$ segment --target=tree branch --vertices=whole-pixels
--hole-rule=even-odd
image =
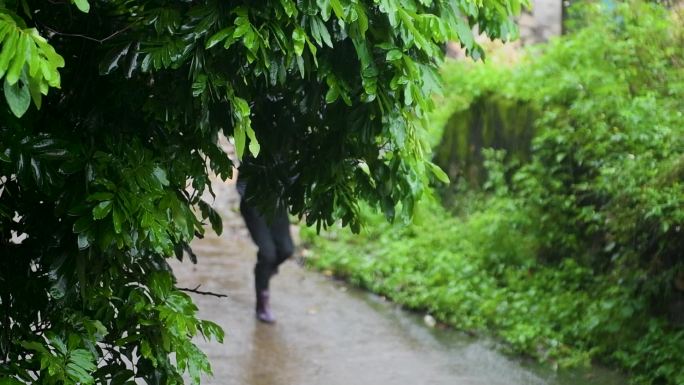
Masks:
[[[188,292],[204,295],[214,296],[220,298],[227,298],[228,296],[224,294],[216,293],[208,291],[202,291],[198,290],[201,285],[197,285],[194,289],[186,288],[180,288],[182,287],[177,288],[178,290]]]

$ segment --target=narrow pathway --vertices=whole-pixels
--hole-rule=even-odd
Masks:
[[[211,359],[215,376],[203,380],[204,384],[231,385],[473,385],[620,384],[622,380],[606,372],[572,373],[562,378],[550,371],[524,365],[497,352],[489,343],[466,337],[458,333],[429,328],[422,323],[420,317],[406,313],[378,298],[349,288],[345,285],[304,269],[290,260],[281,267],[280,274],[272,280],[272,303],[278,322],[274,326],[257,323],[253,314],[253,291],[252,270],[256,251],[237,211],[237,196],[231,183],[216,183],[217,199],[215,205],[224,218],[224,234],[219,238],[209,230],[205,239],[196,241],[192,246],[199,259],[197,266],[187,263],[172,263],[180,286],[191,287],[201,285],[201,289],[228,294],[228,298],[192,295],[200,309],[200,317],[219,323],[227,333],[224,344],[197,342]]]

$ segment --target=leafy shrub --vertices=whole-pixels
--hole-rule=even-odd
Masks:
[[[489,64],[455,63],[444,68],[450,83],[441,105],[458,111],[467,108],[485,93],[528,103],[539,113],[529,163],[508,163],[501,151],[484,151],[489,176],[482,192],[460,189],[450,214],[437,204],[424,203],[417,223],[407,227],[384,225],[369,229],[360,240],[335,231],[336,242],[311,238],[315,246],[311,263],[318,268],[329,269],[409,307],[427,310],[443,321],[460,328],[491,329],[514,349],[561,366],[589,363],[593,358],[620,366],[633,374],[633,381],[643,384],[684,384],[683,331],[673,304],[684,297],[679,282],[683,274],[684,220],[684,44],[681,14],[651,3],[627,2],[610,9],[593,2],[578,7],[575,32],[534,49],[512,68]]]

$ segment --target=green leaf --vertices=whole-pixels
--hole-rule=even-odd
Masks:
[[[317,18],[313,18],[310,20],[312,20],[310,24],[311,31],[311,35],[316,42],[319,46],[322,46],[323,44],[321,36],[321,33]]]
[[[83,250],[88,248],[90,245],[90,241],[89,241],[87,233],[80,233],[78,236],[77,243],[79,250]]]
[[[90,5],[88,1],[89,0],[73,0],[73,1],[79,10],[85,13],[88,13],[90,9]]]
[[[111,380],[110,385],[132,385],[136,383],[128,380],[133,378],[135,374],[132,370],[128,369],[121,369],[114,373]]]
[[[31,40],[29,36],[25,33],[21,33],[14,53],[14,57],[7,73],[6,78],[6,82],[12,85],[16,83],[19,79],[22,74],[22,71],[26,62],[26,57],[31,45]]]
[[[388,61],[392,61],[401,59],[403,57],[403,53],[399,50],[397,49],[393,49],[389,51],[388,51],[386,56],[386,60]]]
[[[148,340],[143,339],[140,346],[141,348],[141,353],[143,357],[149,359],[155,367],[157,366],[157,362],[156,358],[153,353],[151,347]]]
[[[30,160],[31,170],[32,175],[37,185],[41,188],[43,188],[43,184],[44,180],[43,178],[44,174],[42,169],[41,168],[40,161],[37,159],[32,157]]]
[[[94,358],[92,354],[88,351],[84,349],[76,349],[71,351],[69,355],[69,361],[79,367],[87,371],[95,370],[96,366],[94,362],[93,363]]]
[[[251,123],[250,120],[250,108],[245,99],[236,96],[230,95],[229,96],[232,102],[233,115],[235,119],[233,134],[233,136],[235,143],[236,153],[241,160],[244,152],[247,136],[247,132],[250,128]]]
[[[301,77],[304,78],[305,76],[305,70],[304,61],[302,57],[303,56],[298,56],[297,55],[296,60]]]
[[[222,219],[219,213],[215,210],[207,203],[203,200],[199,200],[199,206],[203,217],[208,218],[211,224],[212,228],[217,235],[221,235],[223,227]]]
[[[205,49],[209,49],[227,38],[235,33],[236,27],[232,26],[223,29],[219,31],[210,37],[205,44]]]
[[[364,8],[360,3],[355,3],[355,9],[357,14],[358,20],[357,18],[357,23],[361,36],[365,36],[365,34],[368,29],[368,17]]]
[[[248,19],[244,17],[237,17],[235,21],[236,28],[233,34],[233,37],[238,38],[243,36],[248,33],[252,31],[252,26]]]
[[[252,156],[256,157],[259,155],[260,151],[260,145],[256,137],[255,131],[253,129],[251,125],[249,125],[248,127],[247,125],[246,133],[250,141],[249,144],[249,149]]]
[[[306,40],[306,34],[305,32],[302,28],[298,27],[293,31],[292,37],[294,46],[294,50],[296,55],[301,56],[303,52]]]
[[[51,346],[55,348],[60,354],[66,356],[68,353],[68,349],[66,345],[62,339],[53,332],[48,332],[47,335],[49,341]]]
[[[29,90],[31,97],[34,102],[34,104],[38,110],[40,110],[42,105],[42,94],[40,89],[41,85],[40,82],[36,81],[34,78],[30,78],[29,81]]]
[[[406,106],[411,106],[409,105],[413,104],[413,99],[411,83],[408,83],[404,88],[404,102]]]
[[[86,198],[86,201],[90,202],[111,200],[114,196],[114,194],[110,192],[97,192],[90,195]]]
[[[4,152],[0,152],[0,161],[8,163],[12,162],[11,161],[10,155],[10,150],[8,149],[7,148]]]
[[[450,181],[448,175],[438,166],[435,164],[431,162],[427,162],[427,164],[435,177],[442,182],[449,185]]]
[[[316,2],[320,10],[322,19],[325,21],[328,21],[331,15],[332,7],[331,9],[331,4],[330,0],[316,0]]]
[[[88,216],[85,216],[81,217],[74,223],[73,228],[73,232],[78,234],[83,232],[90,228],[92,225],[92,221],[90,217]]]
[[[308,47],[310,51],[312,57],[314,61],[314,65],[318,68],[317,49],[316,47],[307,37],[306,42]]]
[[[121,234],[122,230],[123,222],[124,219],[120,209],[116,207],[113,207],[112,216],[112,218],[114,229],[117,234]]]
[[[16,51],[16,45],[20,38],[20,33],[10,33],[9,37],[4,40],[2,46],[2,51],[0,54],[0,77],[4,76],[9,66],[10,60],[13,58]],[[15,28],[15,26],[10,26],[9,29]]]
[[[331,6],[337,18],[344,21],[346,16],[345,15],[344,9],[341,4],[339,0],[329,0]]]
[[[108,215],[112,208],[112,201],[108,200],[101,202],[93,208],[93,219],[98,220],[102,219]]]
[[[316,17],[315,22],[318,24],[321,36],[325,44],[331,48],[333,48],[333,44],[331,40],[331,37],[328,30],[323,21],[322,21],[317,18]]]
[[[40,66],[41,58],[39,54],[39,50],[35,46],[34,44],[29,45],[28,58],[29,69],[28,73],[31,78],[35,78],[40,70]]]
[[[109,51],[102,60],[99,65],[99,73],[102,75],[106,75],[112,73],[115,69],[119,67],[121,61],[128,53],[130,49],[131,45],[130,43],[123,46],[118,46]]]
[[[331,103],[335,102],[339,97],[339,91],[337,85],[332,85],[328,90],[325,97],[326,103],[330,104]]]
[[[22,82],[16,82],[13,84],[9,84],[7,77],[4,83],[4,92],[5,98],[13,114],[17,117],[23,116],[29,108],[31,99],[29,88]]]
[[[46,353],[47,351],[46,347],[42,344],[36,341],[23,341],[19,344],[23,347],[29,350],[31,350],[40,353]]]
[[[246,131],[243,123],[239,123],[234,126],[233,136],[236,153],[239,159],[242,159],[244,152],[246,141]]]
[[[219,343],[223,343],[224,337],[224,332],[222,328],[217,324],[211,321],[203,320],[201,322],[202,332],[205,336],[209,338],[214,337]]]
[[[72,379],[75,383],[82,384],[94,384],[94,379],[85,369],[80,366],[73,363],[67,363],[66,368],[66,372],[69,378]]]
[[[150,277],[149,286],[151,291],[156,297],[164,299],[164,298],[168,297],[171,292],[172,288],[172,277],[167,273],[162,271],[153,273]]]
[[[288,17],[292,17],[292,16],[297,14],[297,9],[295,3],[291,0],[280,0],[280,2]]]
[[[166,171],[161,168],[157,166],[153,169],[153,175],[162,186],[169,186],[170,182],[168,181]]]
[[[461,42],[468,50],[472,49],[475,43],[472,30],[465,20],[459,18],[456,27],[456,31]]]

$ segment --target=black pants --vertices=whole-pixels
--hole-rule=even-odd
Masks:
[[[240,203],[240,211],[252,238],[258,248],[257,257],[257,262],[254,269],[255,281],[255,288],[257,291],[268,290],[270,277],[278,272],[278,266],[293,254],[294,246],[290,233],[288,216],[286,210],[282,209],[277,212],[270,221],[255,208],[248,204],[242,199]]]

